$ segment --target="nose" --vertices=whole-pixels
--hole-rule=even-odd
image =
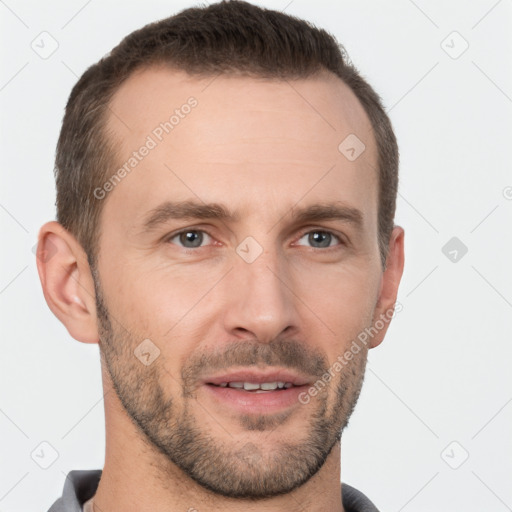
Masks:
[[[274,253],[265,251],[254,261],[249,263],[236,256],[233,269],[230,273],[226,291],[226,308],[224,314],[224,327],[228,333],[239,338],[254,338],[265,344],[284,334],[291,335],[298,327],[298,317],[296,307],[296,298],[293,293],[293,288],[285,262]]]

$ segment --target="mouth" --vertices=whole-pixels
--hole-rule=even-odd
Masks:
[[[255,393],[268,393],[271,391],[280,391],[284,389],[288,389],[295,386],[290,382],[262,382],[261,384],[256,382],[222,382],[219,384],[214,384],[210,383],[209,386],[216,386],[222,388],[231,388],[238,389]]]
[[[297,397],[308,388],[312,379],[285,370],[268,372],[259,372],[247,370],[207,378],[202,381],[203,387],[213,400],[223,408],[230,408],[240,413],[266,414],[278,412],[301,404]]]

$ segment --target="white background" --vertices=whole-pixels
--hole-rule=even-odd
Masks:
[[[406,266],[399,297],[404,309],[395,317],[384,344],[370,352],[367,374],[360,400],[342,441],[342,480],[364,491],[382,511],[512,511],[512,321],[512,209],[511,134],[512,94],[511,49],[512,7],[511,0],[382,2],[280,0],[253,2],[302,17],[335,34],[363,74],[382,96],[396,130],[401,152],[401,180],[396,221],[406,230]],[[54,217],[53,159],[65,102],[78,77],[132,30],[195,4],[187,1],[21,1],[0,1],[2,66],[0,78],[2,186],[0,192],[1,254],[0,301],[2,348],[0,360],[0,511],[46,511],[60,494],[68,470],[102,468],[104,458],[104,419],[98,348],[75,342],[48,309],[41,292],[33,251],[40,225]],[[43,440],[51,444],[60,456],[48,469],[41,469],[30,456]],[[59,44],[57,51],[44,60],[30,46],[46,30]],[[468,248],[467,254],[453,263],[441,250],[454,235]],[[457,58],[452,58],[464,48],[464,39],[470,47]]]

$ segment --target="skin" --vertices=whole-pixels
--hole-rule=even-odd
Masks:
[[[201,378],[224,369],[279,367],[293,369],[317,380],[342,356],[361,332],[393,309],[404,265],[404,230],[396,225],[391,236],[386,267],[382,269],[377,238],[377,150],[369,120],[354,94],[335,75],[325,72],[309,79],[283,82],[241,77],[197,78],[180,71],[155,67],[135,72],[112,98],[109,134],[118,141],[120,166],[143,144],[150,133],[193,95],[199,103],[104,199],[97,269],[90,269],[83,249],[73,236],[55,221],[45,224],[40,230],[38,268],[48,306],[78,341],[100,344],[106,421],[106,453],[104,470],[94,502],[98,510],[121,511],[247,510],[252,511],[344,511],[340,499],[340,437],[360,394],[368,350],[382,343],[389,322],[372,337],[308,404],[297,403],[278,414],[252,414],[235,411],[213,400],[201,384]],[[172,218],[148,231],[142,225],[152,209],[168,200],[219,203],[238,214],[238,219]],[[297,222],[298,208],[335,203],[359,210],[362,220],[360,226],[339,218]],[[355,161],[349,161],[337,147],[350,134],[356,134],[367,148]],[[252,263],[245,261],[235,249],[250,235],[263,250]],[[148,367],[132,353],[147,338],[161,351]],[[205,232],[200,247],[185,249],[187,240],[174,235],[182,228]],[[52,251],[52,258],[43,258],[44,251]]]

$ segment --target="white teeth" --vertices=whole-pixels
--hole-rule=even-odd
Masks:
[[[269,391],[286,388],[287,389],[293,386],[293,384],[289,382],[285,383],[285,382],[278,381],[276,382],[255,383],[249,382],[224,382],[219,384],[220,387],[229,387],[239,389],[243,389],[249,391]]]
[[[246,382],[243,384],[243,388],[246,390],[255,390],[260,389],[260,386],[261,385],[248,382]]]

